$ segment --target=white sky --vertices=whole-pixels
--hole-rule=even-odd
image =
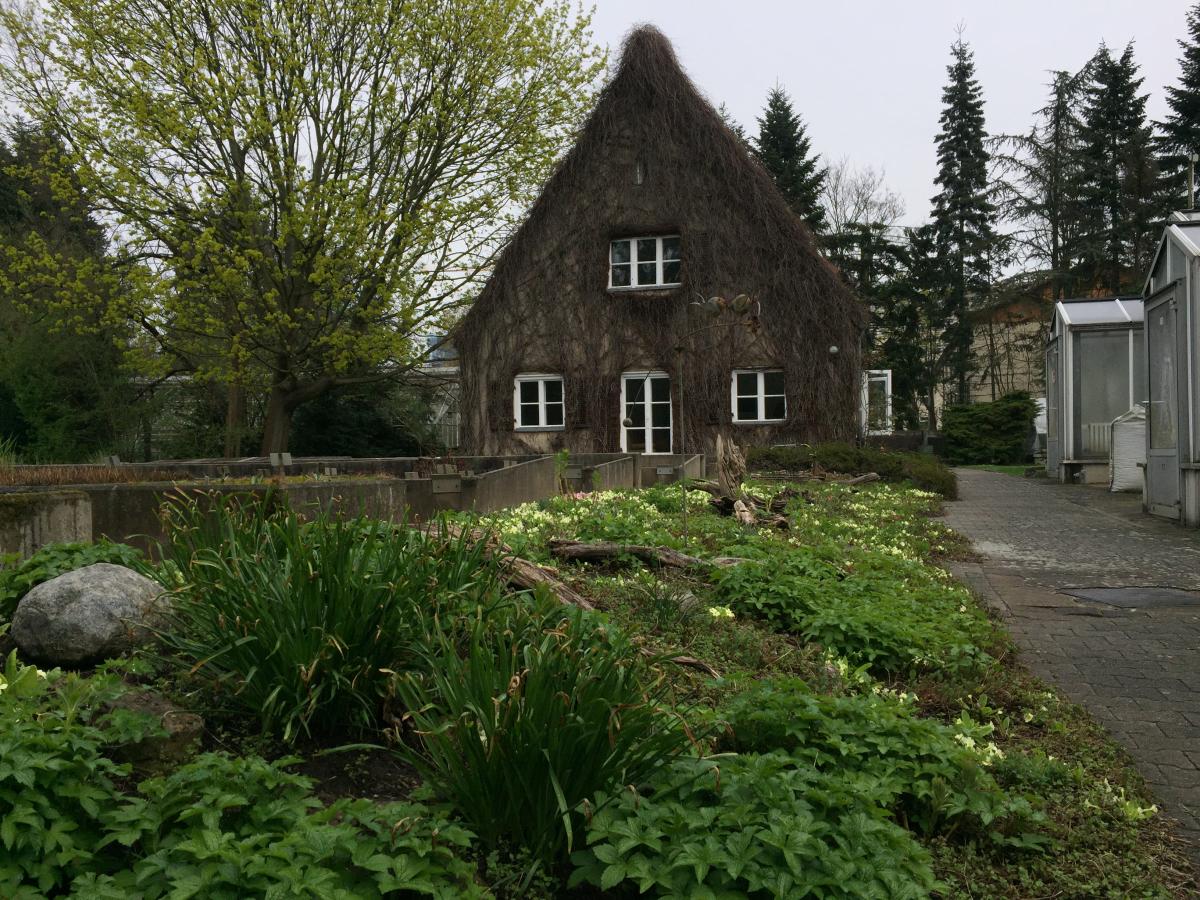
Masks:
[[[886,169],[888,185],[903,196],[907,210],[903,224],[918,224],[927,218],[936,170],[934,140],[951,44],[959,23],[974,51],[989,133],[1022,132],[1030,126],[1034,111],[1044,105],[1049,70],[1081,68],[1102,41],[1118,51],[1133,39],[1152,120],[1166,114],[1163,86],[1177,82],[1179,49],[1175,41],[1186,34],[1185,15],[1191,0],[992,0],[988,3],[945,0],[647,0],[596,0],[595,37],[616,55],[623,35],[638,22],[654,23],[668,36],[689,75],[716,105],[723,101],[751,133],[767,92],[777,81],[788,91],[805,122],[815,150],[830,160],[848,155],[853,162]]]

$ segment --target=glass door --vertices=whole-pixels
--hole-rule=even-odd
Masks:
[[[625,373],[622,377],[622,409],[623,413],[621,451],[657,454],[668,454],[672,452],[672,417],[670,379],[665,372],[642,372],[638,373]]]
[[[1179,347],[1176,323],[1177,309],[1173,291],[1160,303],[1153,306],[1147,305],[1145,313],[1146,355],[1149,361],[1148,446],[1146,469],[1146,500],[1150,511],[1156,514],[1178,518],[1180,505],[1180,472],[1178,458],[1178,407],[1177,398]]]

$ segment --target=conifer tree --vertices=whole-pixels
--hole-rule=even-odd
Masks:
[[[1161,163],[1168,179],[1167,183],[1171,198],[1176,206],[1183,207],[1187,193],[1187,171],[1190,154],[1200,153],[1200,2],[1186,13],[1188,39],[1177,40],[1183,55],[1179,58],[1180,72],[1179,85],[1166,87],[1167,103],[1171,111],[1164,122],[1157,123],[1160,130],[1159,146],[1162,152]]]
[[[770,174],[792,208],[809,226],[814,233],[819,235],[825,227],[824,211],[821,201],[821,194],[827,171],[820,163],[819,156],[812,153],[810,140],[800,117],[795,113],[790,99],[783,89],[777,86],[769,92],[762,117],[757,119],[759,130],[754,142],[754,153]]]
[[[1080,199],[1082,175],[1082,99],[1087,69],[1081,72],[1056,71],[1052,74],[1047,105],[1037,111],[1034,125],[1024,134],[998,136],[993,160],[1000,175],[997,185],[1001,211],[1013,225],[1012,238],[1018,261],[1030,268],[1038,285],[1047,284],[1054,300],[1078,294],[1076,280],[1083,226]]]
[[[728,109],[726,104],[723,102],[717,107],[717,112],[722,121],[738,139],[748,153],[753,154],[753,148],[742,124],[735,119]]]
[[[1139,93],[1142,83],[1131,42],[1117,58],[1103,44],[1090,63],[1084,114],[1081,197],[1086,237],[1082,249],[1089,285],[1117,295],[1138,282],[1154,245],[1159,221],[1168,204],[1153,149],[1152,134],[1144,113],[1148,95]]]
[[[932,199],[933,209],[932,222],[942,280],[940,317],[946,343],[944,357],[947,380],[958,403],[969,400],[968,380],[972,365],[973,332],[970,314],[971,306],[986,296],[991,280],[995,209],[989,195],[986,137],[982,91],[977,80],[972,51],[960,37],[951,47],[952,60],[947,69],[949,80],[943,92],[939,134],[936,139],[938,172],[935,183],[941,189]]]

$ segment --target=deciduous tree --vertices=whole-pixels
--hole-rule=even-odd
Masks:
[[[50,0],[2,13],[12,48],[3,70],[8,92],[31,116],[59,133],[132,268],[110,317],[139,323],[141,360],[150,368],[185,367],[199,377],[269,392],[262,451],[284,450],[295,408],[336,386],[363,382],[411,365],[417,354],[410,337],[442,320],[472,295],[515,213],[530,200],[586,106],[603,59],[590,40],[589,21],[567,0]]]

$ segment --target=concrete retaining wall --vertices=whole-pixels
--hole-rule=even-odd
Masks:
[[[16,553],[25,558],[47,544],[61,542],[86,542],[92,540],[92,509],[86,492],[72,490],[0,495],[0,555]]]

